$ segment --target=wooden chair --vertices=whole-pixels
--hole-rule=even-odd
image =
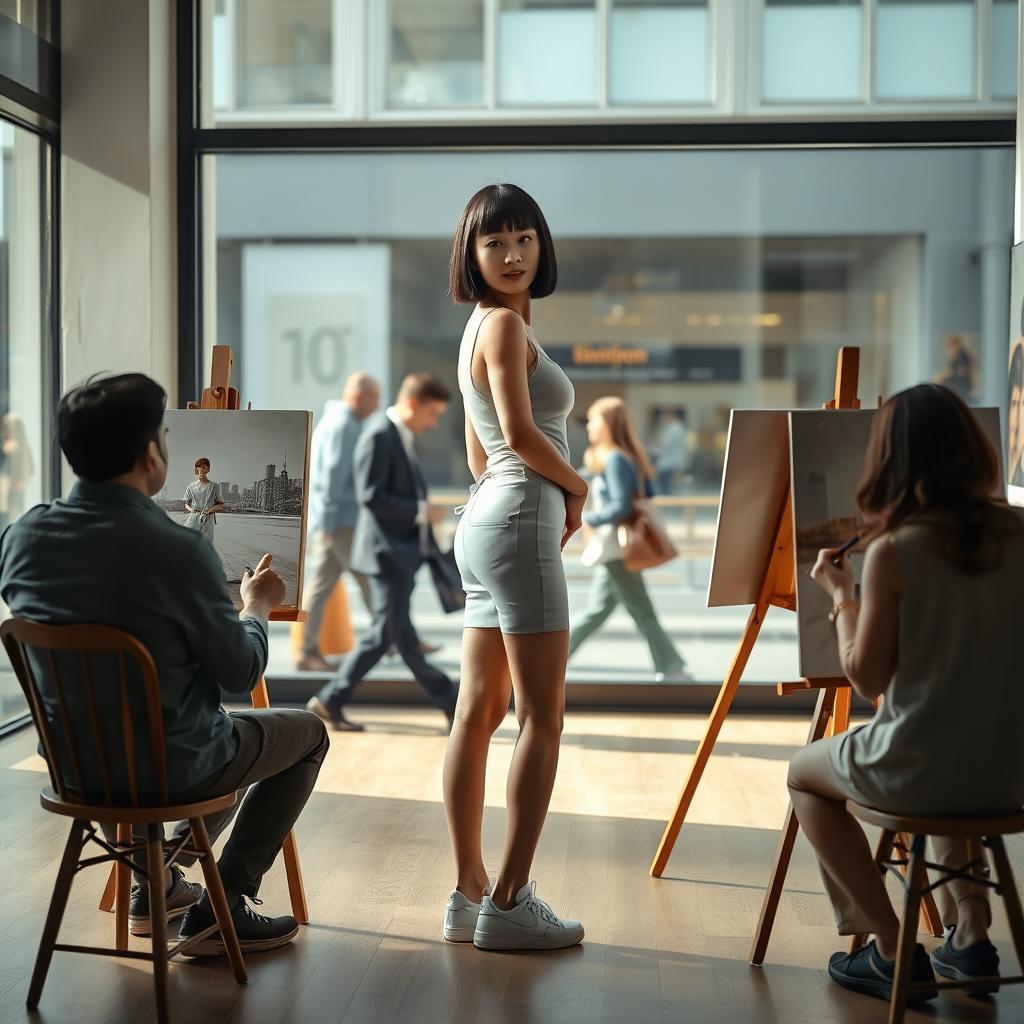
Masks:
[[[237,982],[247,982],[246,970],[203,817],[233,806],[236,793],[183,805],[169,805],[163,721],[156,665],[146,647],[130,635],[114,628],[92,625],[46,626],[12,618],[0,626],[0,636],[25,695],[46,756],[51,784],[41,792],[41,805],[47,811],[73,818],[49,908],[27,998],[30,1010],[38,1005],[54,950],[152,960],[159,1023],[168,1022],[167,969],[169,958],[181,953],[219,929]],[[79,869],[112,861],[118,867],[124,937],[116,949],[61,944],[56,941],[74,877]],[[164,869],[184,852],[199,858],[217,924],[168,949]],[[152,953],[127,950],[127,921],[123,911],[132,870],[140,871],[148,881],[152,927]],[[188,819],[192,831],[178,842],[164,842],[163,823]],[[96,695],[105,688],[120,704],[120,715],[101,717]],[[93,824],[97,822],[118,822],[118,841],[112,847]],[[145,709],[147,732],[137,737],[132,714],[132,702]],[[82,857],[83,847],[91,841],[106,851],[98,856]],[[95,672],[96,660],[104,657],[108,669],[101,680]],[[132,837],[131,828],[145,827],[146,839]],[[119,789],[113,779],[127,779],[128,790]],[[41,688],[36,678],[37,671],[45,677],[47,686]],[[117,668],[112,679],[108,668]]]
[[[882,829],[875,855],[875,863],[883,874],[888,870],[900,880],[905,892],[889,1018],[890,1024],[902,1023],[912,987],[909,976],[922,897],[952,878],[961,878],[994,890],[1003,899],[1013,943],[1020,966],[1024,971],[1024,914],[1003,840],[1003,835],[1024,833],[1024,811],[993,818],[971,817],[923,818],[890,814],[847,801],[847,809],[857,818]],[[996,875],[993,881],[980,857],[954,870],[925,860],[925,839],[930,836],[969,838],[977,841],[991,852]],[[1000,986],[1024,982],[1024,975],[961,982],[938,979],[938,989],[960,988],[997,991]],[[900,834],[909,836],[909,851],[902,850],[896,858],[890,856]],[[855,935],[849,951],[854,951],[867,941],[867,935]],[[929,868],[936,872],[936,880],[929,884],[926,872]],[[906,868],[905,878],[899,869]]]

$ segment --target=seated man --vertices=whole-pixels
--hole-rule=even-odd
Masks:
[[[329,744],[323,721],[301,710],[249,710],[228,715],[220,706],[222,692],[245,695],[259,682],[268,658],[267,618],[286,593],[282,579],[270,568],[269,554],[241,584],[243,610],[236,614],[217,553],[205,537],[172,522],[150,498],[162,488],[167,474],[167,442],[163,419],[166,394],[158,384],[140,373],[91,380],[62,397],[57,416],[60,446],[79,479],[68,497],[32,509],[6,531],[0,543],[0,593],[14,616],[46,624],[98,623],[126,630],[149,648],[158,670],[165,732],[168,785],[172,804],[192,802],[249,788],[218,864],[242,950],[266,950],[289,942],[298,930],[293,916],[270,918],[252,912],[249,904],[314,786]],[[167,873],[167,918],[183,917],[181,937],[193,935],[215,923],[208,897],[175,866]],[[138,883],[131,894],[130,923],[133,934],[150,935],[148,889]],[[119,724],[122,712],[113,687],[94,677],[100,714]],[[211,840],[229,824],[234,809],[207,820]],[[218,932],[195,948],[199,954],[224,953]],[[147,735],[142,707],[133,709],[135,736]]]

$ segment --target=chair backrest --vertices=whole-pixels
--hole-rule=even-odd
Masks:
[[[167,804],[168,798],[163,715],[156,666],[147,648],[129,633],[103,625],[48,626],[20,619],[9,619],[0,626],[0,636],[28,703],[48,765],[52,786],[61,800],[115,807]]]

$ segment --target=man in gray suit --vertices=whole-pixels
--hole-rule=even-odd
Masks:
[[[338,673],[308,704],[306,708],[340,731],[361,731],[363,727],[346,719],[343,709],[358,684],[393,644],[428,696],[452,721],[457,691],[449,676],[426,661],[409,615],[416,574],[426,557],[437,551],[431,526],[442,519],[444,510],[428,504],[426,484],[414,448],[414,436],[434,428],[452,398],[447,386],[429,373],[416,373],[405,377],[394,406],[370,418],[364,426],[355,454],[356,491],[360,506],[354,534],[351,567],[370,579],[372,623],[355,649],[344,661]]]

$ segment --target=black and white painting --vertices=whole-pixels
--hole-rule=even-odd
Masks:
[[[269,552],[273,566],[287,585],[283,608],[294,609],[300,607],[308,485],[311,414],[305,411],[168,410],[166,414],[168,457],[168,476],[164,488],[153,498],[172,520],[205,536],[216,550],[235,606],[242,607],[239,592],[243,574]]]

